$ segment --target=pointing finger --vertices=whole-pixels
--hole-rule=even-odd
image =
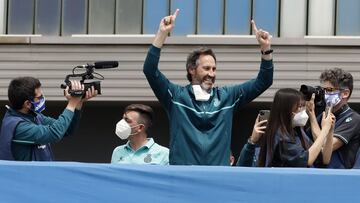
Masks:
[[[180,9],[176,9],[176,10],[173,15],[173,19],[175,20],[175,19],[179,13]]]
[[[329,108],[327,113],[329,114],[325,116],[327,116],[331,114],[333,106],[331,105]]]
[[[315,99],[315,93],[312,93],[311,100],[313,103]]]
[[[257,28],[254,20],[251,20],[252,27],[253,33],[254,34],[255,34],[259,31],[258,30]]]

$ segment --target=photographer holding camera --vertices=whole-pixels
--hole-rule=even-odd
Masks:
[[[69,85],[65,88],[64,95],[68,101],[68,103],[62,114],[56,119],[46,116],[41,113],[45,108],[45,98],[42,91],[40,81],[32,77],[21,77],[11,80],[8,90],[8,96],[10,105],[3,119],[0,135],[0,159],[5,160],[32,161],[53,161],[54,159],[50,144],[59,141],[65,136],[72,134],[78,124],[80,117],[80,111],[84,102],[97,95],[97,91],[92,87],[87,90],[84,96],[71,96],[69,93]],[[72,91],[84,90],[84,85],[77,81],[70,81]]]
[[[332,111],[336,118],[333,137],[333,151],[330,162],[327,167],[330,168],[353,168],[360,143],[360,115],[349,107],[348,102],[353,90],[353,78],[351,74],[339,68],[334,68],[323,71],[320,77],[320,82],[324,91],[324,100],[327,107],[332,106]],[[317,138],[315,135],[319,132],[321,127],[319,124],[322,116],[320,115],[316,118],[314,101],[315,93],[312,97],[311,102],[308,102],[307,109],[311,125],[311,131],[313,139],[316,140]]]

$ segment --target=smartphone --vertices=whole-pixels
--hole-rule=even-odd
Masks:
[[[270,110],[260,110],[259,113],[259,121],[266,120],[268,120],[270,115]]]

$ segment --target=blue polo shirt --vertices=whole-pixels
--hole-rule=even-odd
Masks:
[[[177,165],[229,165],[230,148],[233,113],[242,106],[250,102],[271,86],[273,79],[273,65],[272,60],[262,60],[257,77],[244,83],[240,84],[221,87],[213,87],[211,96],[208,101],[197,101],[195,98],[192,85],[180,86],[169,81],[160,71],[158,66],[160,55],[160,49],[152,45],[149,50],[144,64],[143,71],[154,93],[164,108],[169,119],[170,131],[170,164]]]
[[[128,164],[147,164],[168,165],[169,163],[169,149],[158,144],[154,142],[153,138],[148,138],[148,142],[143,146],[138,149],[139,150],[134,151],[130,145],[129,141],[124,145],[119,146],[114,149],[111,160],[111,163]]]

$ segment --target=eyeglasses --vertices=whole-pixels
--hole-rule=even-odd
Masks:
[[[337,91],[341,91],[345,89],[340,88],[326,87],[325,87],[322,89],[326,92],[324,93],[331,93]]]
[[[44,98],[43,94],[39,95],[41,96],[33,97],[32,101],[34,101],[35,102],[40,100]]]

